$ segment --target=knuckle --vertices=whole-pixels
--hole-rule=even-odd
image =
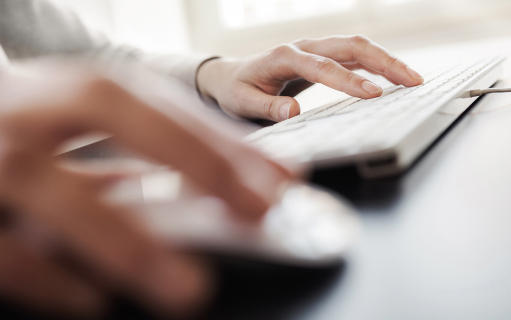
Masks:
[[[399,62],[399,59],[391,55],[389,55],[387,63],[389,65],[393,65]]]
[[[366,36],[362,34],[359,34],[351,36],[350,40],[353,45],[362,45],[366,44],[370,42],[370,39]]]
[[[335,41],[346,40],[347,36],[343,35],[333,35],[326,38],[327,39]]]
[[[79,103],[75,104],[76,108],[86,110],[88,115],[98,115],[107,116],[105,113],[112,115],[119,114],[117,113],[123,110],[118,110],[123,107],[119,100],[121,97],[122,88],[113,80],[100,74],[91,74],[84,78],[83,82],[78,86],[82,87],[79,90],[79,98],[77,101],[81,101],[86,102],[86,105]],[[107,107],[104,106],[108,103]]]
[[[337,35],[333,35],[320,39],[320,40],[332,45],[336,45],[340,42],[346,40],[347,37],[345,36]]]
[[[305,46],[311,42],[313,40],[306,38],[301,38],[292,42],[292,45],[296,45],[294,46],[301,48],[299,47]]]
[[[389,54],[387,59],[385,68],[384,73],[388,73],[386,72],[391,68],[393,68],[399,66],[403,64],[401,60],[394,56]]]
[[[344,81],[346,83],[352,84],[356,84],[356,83],[360,82],[360,77],[356,74],[352,72],[347,72],[345,76]]]
[[[83,93],[91,95],[95,97],[104,97],[109,96],[115,93],[119,88],[114,82],[114,81],[104,76],[97,74],[87,76],[84,80],[83,85]]]
[[[335,68],[337,63],[333,60],[329,58],[319,57],[314,59],[314,67],[315,71],[319,73],[322,72],[328,72]]]
[[[280,58],[288,55],[293,52],[294,52],[294,50],[290,44],[282,44],[277,46],[271,50],[270,55],[274,57],[275,58]]]

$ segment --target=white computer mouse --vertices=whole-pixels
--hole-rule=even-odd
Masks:
[[[298,266],[329,266],[340,262],[348,249],[356,239],[359,232],[359,222],[354,210],[344,199],[326,190],[304,184],[293,184],[285,191],[281,201],[270,209],[259,223],[249,223],[233,217],[217,199],[205,197],[170,201],[156,201],[132,202],[130,206],[137,212],[153,231],[162,238],[172,243],[209,253],[236,256]]]

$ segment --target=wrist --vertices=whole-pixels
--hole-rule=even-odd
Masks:
[[[197,72],[197,90],[202,97],[217,102],[218,98],[218,93],[226,81],[232,73],[229,71],[233,61],[223,58],[214,58],[204,62],[199,68]]]
[[[197,91],[203,98],[212,100],[216,100],[213,95],[212,92],[211,84],[213,76],[217,67],[216,65],[221,58],[216,57],[211,59],[207,60],[200,65],[197,71],[196,79]]]

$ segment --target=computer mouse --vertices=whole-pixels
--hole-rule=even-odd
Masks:
[[[359,221],[353,207],[339,195],[319,187],[305,184],[292,184],[285,191],[279,203],[270,208],[261,221],[257,223],[250,223],[233,217],[217,199],[207,197],[169,201],[146,201],[134,207],[156,234],[166,241],[202,252],[226,256],[241,257],[273,263],[304,267],[327,267],[340,263],[345,255],[347,250],[354,242],[359,232]]]

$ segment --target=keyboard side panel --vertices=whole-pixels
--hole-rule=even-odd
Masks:
[[[381,166],[375,165],[368,165],[370,162],[364,161],[357,164],[358,169],[360,173],[364,178],[371,179],[398,174],[408,168],[424,151],[429,146],[476,100],[476,98],[464,99],[459,98],[463,92],[474,89],[491,87],[498,79],[502,72],[502,67],[503,59],[489,65],[489,66],[472,80],[461,86],[450,94],[451,97],[426,119],[408,134],[393,149],[395,153],[395,157],[392,162],[388,161],[383,161]]]

